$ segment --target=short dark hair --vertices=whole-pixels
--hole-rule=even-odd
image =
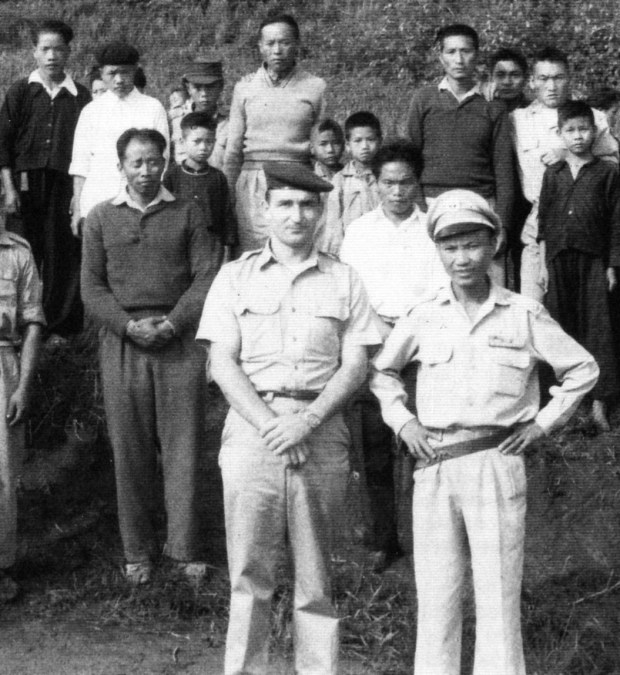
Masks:
[[[179,85],[174,85],[169,88],[168,92],[168,96],[169,96],[175,93],[180,93],[187,101],[188,95],[189,97],[187,90],[183,84],[177,84]]]
[[[558,107],[558,129],[560,129],[569,121],[576,118],[587,118],[594,127],[595,123],[594,114],[591,107],[584,101],[568,101]]]
[[[417,154],[414,146],[408,139],[402,138],[394,138],[387,141],[382,146],[374,157],[371,165],[372,171],[376,178],[380,176],[383,165],[392,162],[402,162],[410,166],[416,174],[416,158]]]
[[[439,29],[436,35],[435,44],[442,48],[445,39],[450,37],[459,36],[470,37],[477,52],[479,48],[479,36],[475,29],[468,25],[464,24],[460,24],[450,24]]]
[[[313,131],[316,133],[320,133],[328,131],[332,131],[336,137],[337,141],[342,144],[344,144],[344,136],[343,131],[340,125],[335,120],[330,118],[326,118],[321,121],[315,125]]]
[[[212,115],[202,112],[190,112],[181,119],[180,127],[184,135],[186,131],[195,128],[204,128],[214,132],[217,127],[217,122]]]
[[[505,61],[515,62],[525,76],[528,72],[528,64],[526,58],[520,51],[510,48],[501,48],[492,54],[489,60],[489,67],[491,74],[498,62]]]
[[[69,25],[62,21],[54,19],[44,19],[39,21],[34,22],[31,27],[31,36],[33,45],[37,45],[39,38],[41,34],[56,34],[61,36],[66,45],[70,44],[74,36],[73,30]]]
[[[130,128],[122,133],[118,139],[116,144],[118,159],[122,162],[125,157],[126,150],[131,141],[135,140],[145,144],[150,143],[154,145],[158,148],[162,155],[166,149],[166,139],[160,132],[154,129],[146,129]]]
[[[145,88],[147,84],[147,80],[146,75],[142,67],[138,66],[136,69],[134,76],[134,85],[139,89]]]
[[[611,87],[605,86],[591,94],[586,100],[586,101],[591,107],[605,111],[620,103],[620,91],[616,90]]]
[[[563,65],[568,71],[569,65],[568,57],[564,51],[552,46],[546,46],[534,54],[533,63],[535,65],[542,62],[558,63]]]
[[[379,119],[372,113],[368,111],[359,111],[352,114],[345,120],[344,129],[346,139],[348,140],[353,129],[361,127],[368,127],[374,130],[381,139],[382,135],[381,125]]]
[[[300,31],[299,26],[296,20],[292,15],[285,13],[274,13],[268,15],[263,20],[259,27],[258,34],[259,40],[262,36],[262,31],[264,27],[279,23],[287,24],[292,29],[295,40],[299,41],[300,37]]]

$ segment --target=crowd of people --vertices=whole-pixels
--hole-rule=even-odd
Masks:
[[[119,522],[128,583],[148,584],[161,551],[154,514],[159,454],[163,473],[167,531],[163,552],[191,583],[205,579],[208,542],[201,539],[196,507],[200,492],[198,465],[204,452],[208,378],[215,380],[230,405],[219,450],[231,591],[224,673],[268,673],[269,618],[280,550],[289,545],[294,571],[295,671],[331,675],[338,670],[338,620],[331,601],[330,556],[339,535],[352,449],[362,457],[372,520],[369,544],[373,569],[380,573],[403,553],[397,526],[394,483],[395,449],[405,449],[413,482],[414,563],[418,608],[415,672],[421,675],[455,675],[460,672],[461,597],[466,565],[472,565],[477,614],[475,674],[524,675],[520,619],[525,507],[524,450],[565,422],[590,392],[593,422],[601,432],[609,430],[607,407],[620,388],[612,301],[620,265],[620,183],[613,120],[620,98],[613,90],[598,91],[591,101],[572,100],[568,57],[557,48],[546,47],[528,64],[521,53],[505,47],[491,57],[488,82],[478,81],[479,35],[468,25],[454,24],[438,30],[435,48],[445,77],[413,92],[403,138],[383,139],[381,121],[373,111],[355,111],[341,124],[325,116],[326,82],[297,65],[301,31],[292,15],[267,16],[258,29],[259,68],[236,83],[228,119],[220,110],[225,76],[221,62],[189,61],[169,93],[169,109],[143,91],[147,81],[135,46],[111,41],[100,49],[86,89],[66,72],[73,30],[59,20],[39,21],[33,33],[35,70],[9,87],[0,114],[0,165],[4,198],[0,251],[2,332],[0,346],[0,584],[5,600],[19,592],[8,571],[16,557],[16,487],[28,397],[42,340],[79,333],[85,315],[99,327],[101,374],[108,432],[114,456]],[[557,380],[541,409],[538,369],[549,363]]]

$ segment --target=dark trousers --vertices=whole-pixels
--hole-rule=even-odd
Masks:
[[[154,519],[158,497],[157,452],[161,451],[164,486],[164,499],[167,518],[167,539],[164,549],[165,555],[180,561],[201,561],[204,552],[200,547],[197,508],[201,454],[205,452],[205,404],[206,398],[205,351],[195,344],[192,336],[174,340],[161,350],[145,350],[105,329],[101,336],[100,352],[104,399],[108,429],[114,455],[119,520],[125,555],[127,562],[145,561],[157,555],[159,550]]]
[[[588,350],[595,357],[600,369],[600,377],[590,395],[596,400],[601,400],[617,394],[620,389],[617,361],[613,341],[613,334],[605,266],[601,259],[573,249],[569,249],[560,252],[553,260],[547,262],[549,280],[546,304],[552,317],[558,321],[564,330]]]
[[[83,309],[80,297],[79,281],[81,256],[79,239],[73,236],[70,226],[70,204],[73,192],[72,177],[67,174],[49,169],[29,170],[24,178],[21,172],[13,176],[21,201],[21,218],[11,217],[7,222],[8,229],[26,238],[30,244],[43,283],[43,307],[47,321],[47,331],[65,336],[81,332],[83,320]]]

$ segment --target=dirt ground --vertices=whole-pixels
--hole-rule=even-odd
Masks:
[[[121,576],[122,558],[116,520],[111,456],[104,441],[94,443],[69,442],[54,452],[36,451],[25,465],[20,505],[21,559],[14,572],[25,590],[18,603],[0,608],[0,675],[169,675],[174,673],[218,675],[222,669],[228,595],[220,485],[214,453],[206,462],[203,509],[212,575],[198,592],[176,579],[163,561],[149,590],[128,590]],[[620,674],[620,590],[618,582],[620,554],[620,467],[616,453],[620,431],[595,437],[577,425],[547,444],[528,461],[529,504],[523,603],[525,640],[529,675]],[[367,574],[363,565],[364,548],[347,539],[341,555],[341,571],[335,595],[344,619],[342,675],[401,675],[411,671],[415,608],[410,559],[404,559],[382,577]],[[287,631],[287,584],[278,590],[274,612],[281,632],[274,636],[273,675],[292,673],[290,635]],[[464,674],[471,668],[472,609],[465,626]],[[216,415],[210,429],[210,444],[217,449],[221,414]],[[350,517],[355,518],[356,504],[349,504]]]

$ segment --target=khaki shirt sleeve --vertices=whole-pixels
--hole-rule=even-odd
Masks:
[[[207,295],[195,340],[203,345],[210,342],[235,343],[240,337],[240,327],[234,311],[234,307],[237,295],[232,282],[232,276],[230,272],[230,268],[227,264],[220,271],[216,277]]]
[[[583,398],[595,385],[599,374],[599,368],[591,354],[564,332],[557,323],[542,306],[539,312],[530,314],[530,331],[533,347],[539,358],[551,366],[561,386],[552,386],[550,392],[552,397],[548,404],[537,413],[536,422],[547,433],[566,422],[577,408]]]
[[[400,375],[401,371],[414,359],[419,347],[419,343],[415,328],[415,324],[409,315],[398,322],[386,340],[383,347],[373,360],[370,383],[370,389],[379,400],[384,421],[398,435],[406,423],[415,418],[406,405],[408,398],[403,380]]]
[[[30,323],[37,323],[42,325],[46,325],[45,319],[42,307],[42,288],[34,259],[32,253],[28,252],[26,262],[21,271],[18,280],[18,297],[16,318],[18,330]]]
[[[382,341],[379,319],[372,308],[366,291],[358,274],[353,268],[349,268],[351,277],[351,302],[349,316],[342,338],[343,349],[349,345],[380,345]]]

